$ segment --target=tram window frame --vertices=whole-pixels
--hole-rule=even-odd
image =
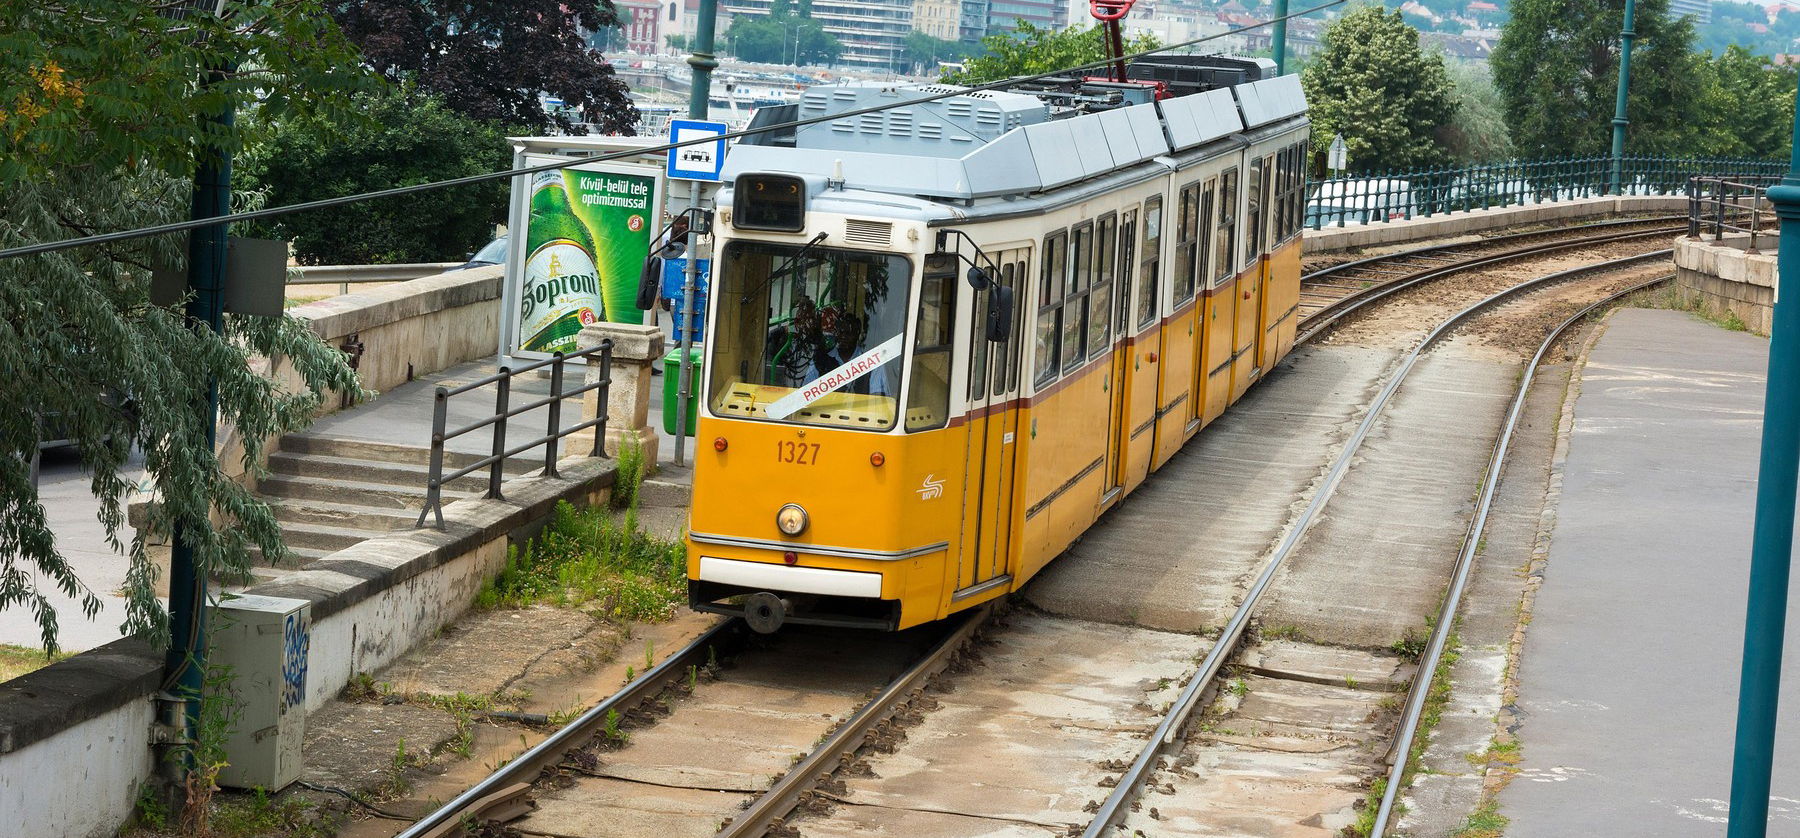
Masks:
[[[1198,284],[1199,266],[1197,240],[1199,228],[1199,180],[1182,186],[1177,195],[1177,228],[1176,259],[1173,292],[1173,302],[1177,305],[1193,298]]]
[[[1148,198],[1144,203],[1142,216],[1143,222],[1143,255],[1137,282],[1138,290],[1137,305],[1138,311],[1137,326],[1140,331],[1158,321],[1161,310],[1159,292],[1160,247],[1162,238],[1163,200],[1161,194]]]
[[[1087,358],[1092,359],[1111,350],[1116,287],[1115,277],[1118,219],[1116,214],[1110,212],[1098,217],[1094,223],[1094,235],[1092,283],[1088,292],[1088,315],[1086,319]]]
[[[902,426],[905,433],[934,430],[947,426],[954,373],[957,298],[961,284],[956,270],[940,274],[925,270],[919,278],[919,302],[916,314],[911,363],[908,376]],[[928,389],[925,362],[928,357],[943,355],[942,386]],[[926,421],[915,423],[913,412],[919,409],[933,410]],[[935,322],[929,321],[935,313]]]
[[[1066,270],[1068,230],[1060,230],[1045,236],[1041,263],[1039,297],[1033,333],[1034,337],[1034,386],[1041,387],[1054,381],[1059,373],[1063,278],[1060,274]],[[1050,329],[1044,330],[1047,322]]]
[[[1114,274],[1115,302],[1116,309],[1114,333],[1119,337],[1129,335],[1132,322],[1132,300],[1131,293],[1136,265],[1136,251],[1138,210],[1136,205],[1121,211],[1119,218],[1117,262]]]
[[[1081,366],[1086,359],[1088,323],[1090,311],[1095,235],[1094,222],[1088,221],[1070,227],[1067,278],[1063,302],[1061,357],[1061,369],[1065,374]]]
[[[1218,221],[1214,238],[1215,251],[1223,256],[1214,276],[1215,286],[1234,276],[1236,271],[1234,263],[1237,227],[1236,206],[1238,175],[1238,167],[1232,167],[1219,174],[1218,197],[1216,205],[1219,209]]]
[[[1014,323],[1006,341],[1000,344],[1005,347],[1006,370],[1002,380],[996,380],[996,386],[1001,388],[995,395],[1018,391],[1020,384],[1020,372],[1023,366],[1022,356],[1024,352],[1014,350],[1014,341],[1023,341],[1026,327],[1031,320],[1024,305],[1015,305]],[[1015,293],[1015,300],[1020,298],[1019,291],[1025,283],[1028,276],[1029,251],[1025,251],[1013,264],[1015,268],[1010,279]]]
[[[1259,224],[1262,231],[1257,243],[1259,251],[1265,254],[1272,251],[1276,241],[1275,234],[1276,225],[1275,210],[1276,183],[1275,178],[1276,170],[1275,165],[1276,155],[1272,153],[1265,156],[1261,187],[1264,198],[1259,214],[1260,218]]]
[[[1017,339],[1017,331],[1010,331],[1005,340],[994,342],[989,355],[989,365],[993,367],[987,381],[991,381],[992,387],[987,394],[996,397],[1004,395],[1016,384],[1017,356],[1012,350],[1012,342]],[[994,281],[1002,287],[1013,289],[1017,299],[1017,278],[1023,274],[1023,266],[1019,263],[1008,261],[1000,265],[1000,272]],[[983,303],[983,318],[977,322],[973,340],[985,340],[986,302]],[[981,397],[978,393],[971,398]]]
[[[992,363],[993,354],[989,350],[985,327],[989,305],[989,295],[981,292],[973,292],[973,313],[968,331],[970,350],[969,370],[966,394],[967,401],[973,402],[981,399],[987,394],[988,368]]]
[[[1300,235],[1304,224],[1304,208],[1306,200],[1306,156],[1307,142],[1303,135],[1298,141],[1291,146],[1292,158],[1292,197],[1289,208],[1288,230],[1291,237]]]
[[[1263,229],[1261,208],[1263,201],[1264,162],[1262,158],[1252,158],[1245,172],[1243,187],[1245,191],[1244,234],[1241,239],[1243,267],[1248,270],[1260,252]]]
[[[1214,234],[1210,232],[1214,229],[1218,208],[1218,177],[1206,179],[1201,194],[1199,219],[1201,233],[1199,237],[1199,259],[1197,266],[1202,288],[1210,288],[1213,271],[1213,260],[1218,255]]]

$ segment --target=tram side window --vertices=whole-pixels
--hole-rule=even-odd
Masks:
[[[1137,289],[1137,324],[1140,329],[1148,326],[1157,319],[1159,299],[1158,276],[1162,219],[1162,198],[1158,196],[1147,200],[1144,205],[1143,250],[1143,262],[1139,271]]]
[[[994,343],[991,350],[993,354],[993,369],[991,395],[999,397],[1016,385],[1017,373],[1017,358],[1011,347],[1017,335],[1010,333],[1005,341]],[[1023,275],[1023,265],[1010,262],[1001,265],[1000,275],[994,279],[1001,286],[1017,290],[1017,278]],[[982,306],[982,318],[977,321],[974,331],[975,340],[986,342],[986,314],[987,304],[984,299]]]
[[[1040,386],[1054,380],[1058,370],[1057,363],[1059,359],[1058,344],[1061,323],[1063,279],[1067,246],[1067,233],[1059,232],[1046,238],[1043,253],[1035,334],[1034,359],[1035,383]]]
[[[1274,167],[1269,218],[1269,244],[1271,249],[1285,240],[1287,232],[1287,203],[1289,199],[1288,183],[1290,170],[1289,148],[1282,148],[1270,157]]]
[[[967,397],[970,401],[976,401],[985,394],[990,360],[989,343],[985,336],[985,326],[989,304],[989,294],[978,292],[973,295],[974,310],[969,331],[970,337],[970,354]],[[1001,278],[993,277],[997,283]]]
[[[1262,187],[1264,167],[1262,158],[1251,161],[1246,184],[1247,195],[1246,220],[1243,255],[1246,268],[1255,259],[1260,249],[1262,228],[1260,211],[1263,195]]]
[[[1110,214],[1097,221],[1092,263],[1093,284],[1089,296],[1087,347],[1088,358],[1094,357],[1110,350],[1113,313],[1114,266],[1117,224],[1116,218]]]
[[[948,419],[955,322],[955,299],[958,275],[955,271],[939,273],[927,271],[923,276],[905,423],[908,432],[944,427]]]
[[[1198,183],[1184,186],[1178,196],[1178,220],[1175,273],[1174,278],[1174,300],[1179,303],[1191,298],[1194,293],[1199,264],[1197,260],[1198,202]]]
[[[1077,226],[1071,231],[1069,253],[1069,267],[1064,295],[1061,346],[1061,357],[1063,372],[1070,372],[1085,359],[1085,342],[1090,300],[1089,293],[1093,279],[1092,263],[1094,247],[1094,230],[1091,222]]]
[[[1132,318],[1131,298],[1132,280],[1135,273],[1135,250],[1137,230],[1137,209],[1127,209],[1121,214],[1118,226],[1119,251],[1115,275],[1116,311],[1115,315],[1116,331],[1121,336],[1129,334]]]
[[[1290,187],[1292,191],[1292,198],[1290,204],[1289,231],[1290,235],[1299,234],[1304,222],[1304,208],[1306,197],[1306,177],[1305,172],[1307,143],[1303,139],[1291,147],[1292,157],[1292,174]]]
[[[1263,165],[1259,190],[1262,196],[1258,218],[1258,226],[1261,231],[1257,239],[1256,246],[1259,252],[1266,252],[1271,249],[1276,240],[1274,230],[1276,225],[1274,210],[1276,198],[1275,181],[1275,155],[1269,155],[1263,159]]]
[[[1207,180],[1201,192],[1198,274],[1203,287],[1211,276],[1214,256],[1220,256],[1228,262],[1229,253],[1220,254],[1212,239],[1210,231],[1214,229],[1217,210],[1216,178]]]
[[[1015,323],[1008,340],[999,345],[1006,358],[1004,377],[997,375],[995,379],[995,395],[1018,390],[1020,378],[1020,353],[1014,350],[1015,342],[1023,339],[1025,324],[1029,322],[1029,307],[1022,302],[1023,297],[1020,291],[1025,284],[1028,273],[1027,263],[1023,258],[1009,266],[1010,272],[1003,271],[1004,283],[1015,290],[1015,300],[1020,300],[1015,306],[1014,318]]]
[[[1237,185],[1238,171],[1234,168],[1225,172],[1221,178],[1218,202],[1219,211],[1215,239],[1215,252],[1220,255],[1214,281],[1222,281],[1231,276],[1234,271],[1232,256],[1236,230]]]

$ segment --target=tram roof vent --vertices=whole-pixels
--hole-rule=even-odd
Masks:
[[[891,244],[893,223],[853,219],[847,219],[846,224],[845,240],[852,243],[886,247]]]

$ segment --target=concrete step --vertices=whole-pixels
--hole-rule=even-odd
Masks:
[[[421,439],[422,445],[414,446],[312,435],[303,433],[292,433],[282,437],[279,447],[281,453],[324,456],[368,463],[384,463],[428,467],[430,455],[428,440]],[[538,450],[536,458],[526,456],[509,458],[504,471],[509,474],[521,474],[542,468],[542,451]],[[445,467],[454,470],[481,459],[486,455],[452,451],[445,451]]]
[[[366,531],[375,534],[412,528],[417,517],[416,510],[384,506],[378,507],[318,500],[287,498],[271,498],[267,500],[279,523],[314,524]]]
[[[688,507],[691,501],[692,489],[691,483],[680,483],[648,478],[641,484],[639,492],[639,505],[645,507]]]
[[[290,550],[306,549],[333,552],[362,542],[380,534],[358,529],[303,523],[283,523],[282,528],[283,538]]]
[[[284,575],[332,554],[335,550],[301,547],[290,544],[288,548],[288,554],[284,561],[272,564],[265,559],[258,548],[251,547],[249,551],[250,579],[234,578],[218,578],[214,580],[227,585],[239,585],[254,584]]]
[[[423,506],[426,490],[423,480],[412,486],[405,486],[293,475],[272,474],[259,480],[256,492],[266,499],[282,498],[323,501],[394,510],[412,510],[415,515]],[[447,488],[443,493],[444,499],[448,501],[476,494]]]
[[[268,466],[272,474],[349,481],[368,484],[381,484],[404,488],[416,488],[423,493],[429,478],[429,467],[378,461],[367,461],[327,455],[278,452],[268,456]],[[484,469],[445,483],[446,488],[470,492],[484,492],[487,487],[488,471]],[[502,479],[517,475],[507,474]]]

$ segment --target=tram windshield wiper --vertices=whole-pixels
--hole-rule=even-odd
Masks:
[[[799,250],[770,272],[758,286],[747,291],[740,300],[740,304],[747,304],[755,296],[763,291],[777,278],[783,275],[792,268],[798,267],[803,264],[801,260],[811,251],[828,237],[828,233],[822,232],[802,246]]]

